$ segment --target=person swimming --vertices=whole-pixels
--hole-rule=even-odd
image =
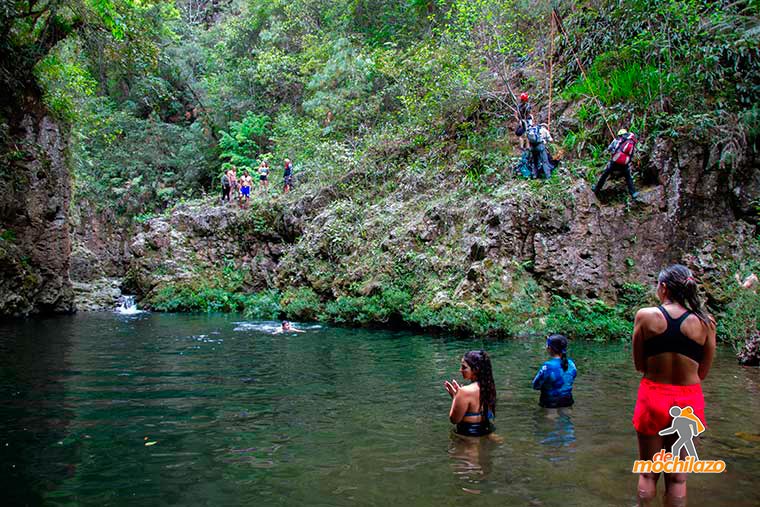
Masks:
[[[281,324],[281,328],[275,330],[273,334],[279,334],[291,332],[300,333],[304,333],[306,331],[293,327],[289,321],[283,320]]]
[[[577,370],[573,361],[567,358],[567,348],[568,340],[564,335],[554,334],[548,337],[546,341],[546,349],[550,357],[540,368],[533,381],[533,389],[540,390],[539,405],[545,408],[557,408],[573,406],[574,401],[572,394],[573,383],[577,375]]]
[[[452,398],[449,419],[456,427],[455,432],[460,435],[469,436],[481,436],[490,434],[495,429],[492,420],[495,416],[496,392],[490,358],[484,350],[467,352],[462,358],[460,370],[464,379],[472,381],[469,385],[462,386],[454,379],[444,382],[444,387]]]
[[[640,309],[635,316],[632,348],[635,368],[642,373],[632,422],[637,433],[640,460],[649,460],[662,449],[670,450],[676,438],[664,431],[672,424],[674,406],[687,418],[697,417],[703,430],[706,425],[704,411],[705,405],[701,384],[710,371],[716,348],[716,322],[703,308],[696,281],[690,270],[682,265],[672,265],[659,273],[656,293],[661,306]],[[665,505],[686,505],[686,473],[665,473]],[[639,505],[650,505],[655,498],[659,473],[639,473],[638,488]],[[679,457],[685,458],[683,451]]]

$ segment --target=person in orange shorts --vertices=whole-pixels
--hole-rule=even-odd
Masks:
[[[676,435],[660,436],[660,432],[671,425],[671,407],[691,407],[695,416],[706,426],[704,399],[701,386],[709,371],[715,354],[716,342],[716,322],[703,308],[697,290],[697,283],[689,269],[681,265],[673,265],[661,271],[658,277],[657,294],[661,306],[640,309],[635,316],[633,339],[633,358],[636,369],[643,374],[639,387],[633,419],[633,424],[637,432],[640,460],[651,460],[658,451],[672,448]],[[665,474],[665,506],[686,505],[686,473]],[[638,487],[639,505],[650,505],[656,495],[656,484],[660,474],[642,472],[639,476]],[[681,458],[687,457],[683,450]]]

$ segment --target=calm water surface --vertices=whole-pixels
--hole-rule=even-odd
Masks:
[[[572,343],[570,352],[580,369],[575,391],[576,406],[566,414],[549,413],[537,407],[537,394],[529,386],[535,371],[545,358],[543,341],[485,342],[413,334],[310,326],[307,334],[271,335],[274,323],[245,322],[240,316],[146,314],[128,317],[101,313],[0,324],[0,481],[4,505],[294,505],[327,506],[382,505],[457,506],[461,505],[634,506],[636,478],[629,472],[636,455],[636,438],[630,422],[638,383],[627,344]],[[739,438],[736,433],[760,433],[760,370],[737,367],[731,350],[723,349],[705,386],[709,429],[701,442],[700,457],[726,460],[727,472],[718,476],[692,476],[689,481],[690,506],[759,506],[760,443]],[[459,360],[464,351],[484,346],[492,355],[498,392],[497,436],[471,443],[452,437],[447,417],[450,399],[441,386],[444,379],[458,377]]]

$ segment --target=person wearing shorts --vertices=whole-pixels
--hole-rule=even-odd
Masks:
[[[639,387],[632,423],[637,433],[640,460],[652,460],[656,453],[663,449],[669,453],[678,436],[670,434],[663,436],[662,432],[670,427],[673,419],[673,407],[692,407],[688,414],[695,415],[706,428],[705,405],[701,384],[708,374],[715,354],[716,342],[716,322],[703,308],[696,281],[690,270],[683,265],[673,265],[661,271],[658,277],[657,296],[661,303],[659,307],[643,308],[635,316],[633,339],[633,358],[636,369],[643,374]],[[686,473],[665,473],[665,505],[686,505]],[[656,485],[660,474],[650,473],[639,473],[638,488],[639,505],[650,505],[656,495]],[[685,450],[681,449],[681,460],[686,458]]]
[[[241,203],[241,207],[246,207],[250,199],[250,192],[252,184],[252,179],[247,170],[245,170],[241,178],[240,183]]]
[[[268,181],[269,167],[266,161],[262,161],[260,165],[258,170],[260,182],[260,188],[264,191],[268,191]]]

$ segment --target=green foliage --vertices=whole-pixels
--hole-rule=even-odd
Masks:
[[[760,149],[760,105],[756,104],[753,107],[744,111],[740,115],[740,120],[743,125],[746,132],[747,140],[748,144],[753,148],[756,154]]]
[[[411,295],[406,291],[394,287],[384,288],[378,295],[356,297],[348,296],[341,296],[336,299],[325,304],[324,311],[320,319],[340,323],[364,325],[372,323],[388,323],[394,321],[400,322],[411,313]]]
[[[235,294],[218,287],[213,287],[203,284],[186,284],[179,283],[162,286],[156,293],[151,296],[147,302],[152,309],[159,311],[172,312],[215,311],[222,312],[241,311],[244,307],[244,296],[240,294]]]
[[[219,147],[221,151],[219,158],[223,161],[228,161],[240,170],[247,170],[251,173],[258,165],[257,158],[262,150],[267,146],[270,118],[265,115],[257,115],[248,110],[241,121],[233,121],[229,123],[229,131],[220,131]]]
[[[725,283],[730,287],[724,294],[728,302],[717,316],[717,337],[719,341],[731,343],[737,349],[755,333],[760,329],[760,298],[757,293],[740,287],[732,278]]]
[[[317,320],[324,310],[319,296],[309,287],[300,287],[285,290],[280,301],[281,308],[286,317],[296,320],[309,321]]]
[[[719,6],[706,0],[666,1],[640,0],[633,2],[602,2],[600,9],[580,10],[566,18],[566,28],[580,40],[581,60],[594,62],[589,76],[592,82],[592,88],[608,102],[633,97],[641,107],[656,100],[671,100],[675,109],[687,108],[696,112],[720,108],[735,110],[757,103],[760,92],[756,77],[760,74],[760,47],[755,13],[740,3]],[[565,74],[574,73],[582,90],[578,68],[571,59],[565,67]]]
[[[1,229],[0,232],[0,240],[2,241],[11,242],[15,242],[16,240],[16,234],[13,230],[9,229]]]
[[[482,307],[474,307],[467,305],[446,305],[436,308],[426,305],[417,305],[409,318],[410,322],[424,328],[447,330],[468,335],[476,335],[483,336],[488,335],[509,336],[513,334],[515,323],[508,313],[493,310]]]
[[[312,75],[305,88],[309,98],[303,102],[304,110],[315,119],[326,119],[329,114],[332,119],[325,126],[327,132],[337,129],[354,128],[360,124],[366,124],[378,116],[383,105],[383,95],[376,93],[382,85],[378,82],[382,77],[370,55],[362,52],[361,48],[353,45],[348,39],[341,38],[328,42],[327,59]]]
[[[637,283],[625,283],[618,294],[617,311],[625,320],[633,321],[636,313],[640,308],[651,306],[655,303],[654,289]]]
[[[618,307],[611,307],[602,301],[597,299],[587,300],[572,296],[568,298],[554,295],[546,319],[546,327],[549,332],[565,334],[569,339],[585,339],[599,341],[626,340],[631,337],[633,329],[632,322],[627,320],[623,310]]]
[[[165,123],[154,117],[145,120],[137,118],[121,110],[110,101],[101,100],[90,102],[86,119],[77,126],[72,139],[76,192],[79,199],[92,203],[101,209],[110,208],[123,216],[139,215],[163,209],[183,198],[192,196],[210,176],[212,166],[205,136],[198,128],[187,128]]]
[[[245,313],[246,317],[258,320],[276,320],[280,317],[281,311],[279,302],[280,298],[280,294],[278,290],[271,289],[259,293],[246,296],[243,300],[243,305],[245,309]]]
[[[477,96],[473,91],[477,85],[482,69],[477,65],[472,65],[463,54],[457,52],[456,48],[439,45],[428,42],[410,48],[394,61],[386,64],[392,64],[397,77],[395,85],[398,89],[398,98],[408,119],[415,124],[429,126],[450,116],[460,116],[475,104]],[[390,73],[392,69],[382,68],[383,72]]]
[[[656,67],[650,65],[643,68],[636,62],[630,62],[622,68],[618,60],[619,55],[616,51],[599,56],[587,74],[587,79],[581,76],[575,84],[564,90],[563,95],[567,100],[575,100],[588,96],[597,96],[604,105],[608,106],[623,102],[631,102],[645,109],[658,97],[658,93],[669,93],[669,82],[661,83],[662,75]],[[578,118],[584,120],[583,115],[579,113]]]
[[[15,19],[9,32],[15,42],[43,55],[35,69],[50,108],[73,124],[73,155],[77,199],[144,221],[177,202],[210,189],[217,193],[219,166],[253,170],[261,157],[271,158],[273,169],[286,157],[295,161],[297,191],[310,196],[303,207],[308,225],[321,228],[318,243],[296,245],[279,266],[298,287],[286,290],[279,301],[275,291],[246,296],[246,274],[231,263],[198,274],[198,281],[176,281],[152,294],[156,309],[248,312],[254,318],[274,318],[281,312],[298,319],[320,318],[350,324],[399,323],[478,334],[509,335],[531,329],[546,310],[542,290],[529,275],[505,293],[496,274],[488,280],[483,300],[450,301],[466,267],[453,251],[462,235],[458,199],[517,189],[518,209],[528,209],[531,221],[547,221],[573,204],[568,189],[579,175],[591,178],[594,174],[569,165],[548,181],[504,185],[504,168],[511,164],[511,86],[532,90],[536,112],[544,109],[546,86],[540,67],[548,61],[548,4],[529,1],[258,0],[200,3],[202,14],[185,7],[183,20],[169,0],[76,0],[52,3],[51,23]],[[643,135],[648,128],[680,136],[683,124],[708,133],[719,125],[725,113],[740,113],[741,131],[757,146],[758,58],[756,7],[699,0],[639,0],[624,3],[603,0],[563,11],[571,40],[555,38],[555,93],[577,103],[568,105],[578,121],[561,141],[563,148],[587,159],[601,158],[609,137],[592,94],[597,95],[611,124],[627,124]],[[619,306],[612,308],[599,301],[554,297],[547,313],[548,327],[577,338],[616,339],[629,335],[631,314],[648,299],[647,288],[627,283],[619,292]],[[439,216],[444,233],[429,241],[395,223],[399,195],[410,213],[424,212],[430,186],[453,197],[442,205],[452,216]],[[256,193],[240,226],[255,237],[286,236],[281,216],[292,195],[274,199]],[[49,52],[41,33],[76,27],[82,27]],[[740,328],[747,311],[737,305],[723,326]],[[578,51],[590,78],[582,78],[568,46]],[[13,16],[26,12],[29,2],[10,2]],[[431,288],[449,297],[444,304],[434,300]],[[383,288],[367,289],[367,280],[384,282]],[[18,150],[4,157],[23,159],[25,152]]]
[[[72,38],[66,40],[37,64],[35,71],[37,78],[45,92],[44,100],[53,113],[69,121],[73,120],[82,109],[82,105],[88,97],[93,97],[98,84],[92,77],[88,69],[82,65],[81,50],[77,40]]]
[[[272,289],[252,294],[244,293],[244,286],[249,274],[247,270],[238,268],[233,261],[228,260],[220,270],[201,270],[191,279],[166,284],[150,295],[146,301],[149,307],[157,311],[176,312],[244,312],[247,317],[262,320],[277,320],[280,315],[280,292]]]

